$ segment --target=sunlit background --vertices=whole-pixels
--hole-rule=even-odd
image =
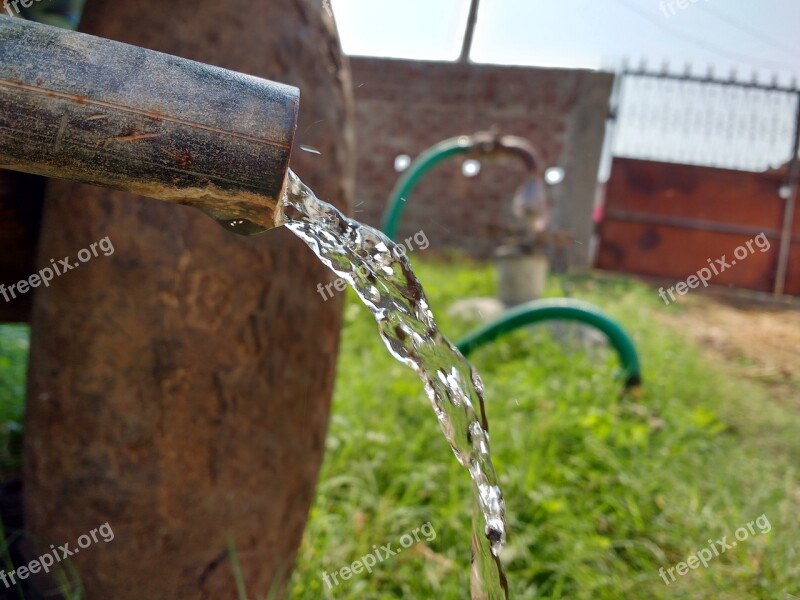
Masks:
[[[796,28],[800,20],[800,3],[789,0],[699,0],[681,9],[674,3],[672,15],[667,2],[659,0],[490,0],[481,3],[471,57],[474,62],[599,69],[617,66],[626,58],[635,64],[644,59],[660,67],[666,60],[672,70],[683,71],[687,63],[704,74],[710,65],[717,74],[728,74],[734,67],[742,78],[749,79],[755,69],[763,82],[776,74],[784,84],[800,73],[800,45]],[[433,60],[454,60],[459,56],[469,9],[469,0],[332,0],[345,52],[350,54]]]

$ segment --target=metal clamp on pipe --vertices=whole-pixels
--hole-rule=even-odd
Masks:
[[[0,168],[83,182],[129,191],[147,197],[197,207],[231,230],[244,234],[256,233],[275,227],[296,127],[299,104],[299,89],[289,86],[138,47],[0,15]]]

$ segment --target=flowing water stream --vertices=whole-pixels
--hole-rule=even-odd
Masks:
[[[474,484],[476,508],[473,512],[471,589],[472,599],[505,599],[508,593],[506,579],[498,556],[505,540],[505,506],[489,452],[488,428],[483,403],[483,385],[477,373],[452,344],[439,332],[421,286],[412,271],[408,261],[397,249],[395,244],[380,232],[346,217],[334,207],[318,199],[290,170],[283,202],[284,225],[307,243],[324,264],[349,283],[372,313],[378,325],[380,335],[389,351],[396,359],[414,369],[422,380],[440,426],[458,461],[468,470]]]

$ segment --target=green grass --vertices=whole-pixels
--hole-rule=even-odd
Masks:
[[[544,327],[518,332],[471,355],[485,382],[495,464],[505,491],[510,539],[503,556],[514,598],[638,599],[643,598],[787,599],[800,594],[796,531],[799,500],[796,465],[800,464],[800,415],[772,400],[763,387],[741,380],[709,361],[677,331],[665,328],[656,317],[664,310],[681,311],[681,306],[666,307],[653,290],[629,280],[574,277],[567,280],[552,279],[551,295],[561,295],[561,284],[568,284],[572,296],[595,303],[620,320],[632,334],[642,355],[644,386],[637,395],[623,395],[616,377],[617,361],[608,350],[585,352],[579,344],[557,345]],[[469,583],[470,485],[443,438],[417,377],[386,354],[367,311],[350,294],[345,312],[341,357],[326,456],[314,505],[290,588],[291,599],[466,598]],[[414,259],[444,334],[456,340],[475,325],[447,317],[447,306],[459,298],[494,294],[492,268],[461,261],[439,264]],[[0,414],[5,422],[20,423],[26,333],[21,328],[0,328]],[[735,530],[765,513],[773,529],[767,534],[754,536],[667,587],[657,573],[725,535],[731,542]],[[400,537],[430,522],[436,539],[424,541],[329,590],[320,575],[334,572],[389,542],[396,550]],[[12,465],[19,460],[6,436],[3,446]]]
[[[21,439],[25,389],[25,373],[27,365],[29,330],[26,326],[12,325],[0,325],[0,476],[7,475],[19,468],[21,461]]]
[[[624,396],[615,377],[617,365],[610,351],[585,352],[575,343],[565,348],[554,342],[546,327],[518,332],[471,355],[485,382],[494,460],[505,492],[510,533],[504,556],[513,598],[637,598],[789,598],[788,593],[800,596],[796,533],[799,498],[796,465],[800,463],[799,417],[791,410],[775,404],[762,388],[736,378],[709,362],[676,331],[667,329],[653,316],[666,309],[653,290],[630,280],[569,278],[570,295],[599,305],[622,322],[635,338],[643,363],[644,386],[638,395]],[[326,460],[290,590],[294,599],[459,598],[468,597],[470,506],[470,484],[442,437],[416,376],[385,353],[368,312],[350,295],[346,309],[341,356]],[[493,270],[480,265],[415,263],[443,332],[455,340],[475,325],[448,318],[447,306],[459,298],[494,294]],[[438,537],[328,590],[320,574],[341,569],[381,545],[392,542],[430,520]],[[765,513],[773,529],[767,534],[757,534],[667,587],[657,573],[660,567],[669,568],[723,535],[732,541],[735,530]],[[549,295],[563,294],[555,280]]]

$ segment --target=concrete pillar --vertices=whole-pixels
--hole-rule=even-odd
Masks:
[[[570,230],[575,240],[568,257],[569,267],[590,268],[590,242],[593,231],[593,212],[597,185],[597,179],[614,76],[610,73],[595,73],[585,78],[577,93],[578,100],[570,112],[567,123],[565,147],[560,163],[565,170],[565,181],[553,190],[556,205],[555,228]]]

